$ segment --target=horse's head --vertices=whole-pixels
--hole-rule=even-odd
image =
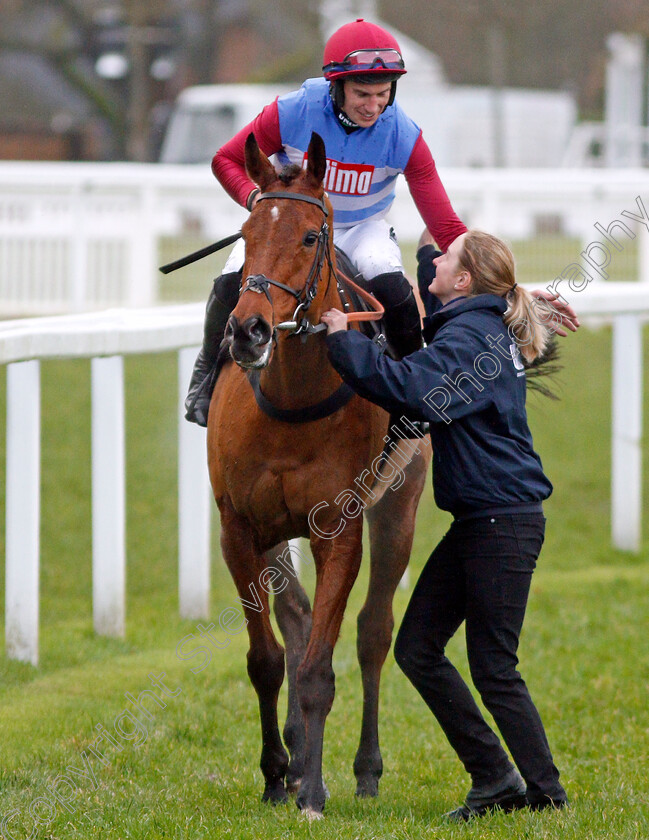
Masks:
[[[319,324],[322,298],[326,284],[320,282],[324,275],[328,278],[331,266],[329,233],[332,220],[332,209],[323,187],[326,165],[324,143],[318,134],[312,134],[307,153],[307,165],[305,169],[295,165],[288,166],[278,175],[269,160],[260,150],[252,132],[247,138],[245,149],[246,168],[250,178],[262,189],[257,204],[242,227],[246,250],[239,300],[227,324],[225,338],[235,362],[245,368],[262,368],[270,361],[278,330],[307,333]]]

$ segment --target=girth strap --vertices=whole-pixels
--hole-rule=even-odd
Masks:
[[[354,395],[354,391],[343,381],[340,387],[329,396],[317,404],[297,409],[283,409],[276,406],[267,399],[262,392],[259,382],[260,371],[252,370],[247,373],[257,404],[266,415],[274,419],[289,423],[303,423],[322,419],[336,412],[346,405]]]

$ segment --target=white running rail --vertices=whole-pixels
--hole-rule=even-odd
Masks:
[[[93,618],[96,632],[108,635],[123,636],[125,619],[125,446],[123,356],[132,353],[153,353],[178,350],[179,356],[179,589],[181,614],[186,617],[207,617],[209,592],[209,543],[210,513],[204,430],[183,420],[182,406],[196,353],[202,338],[203,305],[195,304],[146,310],[118,310],[81,315],[0,322],[0,363],[7,364],[6,564],[5,622],[7,656],[38,664],[40,486],[40,359],[90,357],[92,386],[92,508]]]

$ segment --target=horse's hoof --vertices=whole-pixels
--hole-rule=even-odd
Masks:
[[[269,802],[273,805],[282,804],[288,802],[288,795],[283,782],[277,782],[272,785],[267,785],[262,796],[262,802]]]
[[[373,777],[369,777],[357,780],[356,796],[360,798],[366,798],[377,797],[379,792],[379,782],[377,778]]]
[[[308,790],[303,783],[296,799],[296,804],[299,809],[311,819],[319,818],[311,815],[313,813],[322,816],[329,793],[324,784],[315,795],[310,794]]]
[[[324,814],[314,809],[309,807],[302,810],[302,815],[310,822],[324,818]]]

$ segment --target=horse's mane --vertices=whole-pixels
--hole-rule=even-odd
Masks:
[[[290,185],[298,176],[303,170],[298,164],[286,164],[278,176],[281,182],[286,186]]]

